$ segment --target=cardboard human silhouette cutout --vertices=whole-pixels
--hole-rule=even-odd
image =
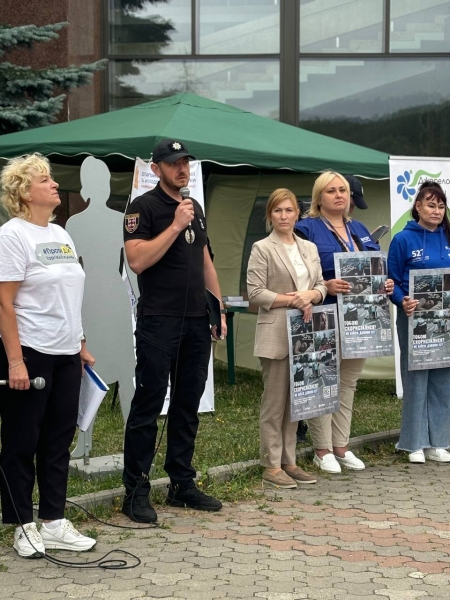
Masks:
[[[84,211],[75,215],[68,220],[66,228],[74,241],[77,252],[86,274],[86,278],[82,312],[83,327],[89,349],[96,359],[95,368],[107,384],[118,382],[121,409],[124,420],[128,417],[131,401],[134,394],[134,377],[135,361],[130,300],[120,272],[120,265],[123,242],[123,214],[109,208],[106,203],[110,195],[110,171],[104,162],[91,156],[83,160],[80,173],[82,188],[80,194],[89,205]]]

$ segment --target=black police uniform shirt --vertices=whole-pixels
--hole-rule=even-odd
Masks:
[[[207,314],[207,306],[205,292],[204,265],[204,249],[207,242],[206,222],[202,209],[197,201],[193,200],[195,215],[191,223],[191,235],[187,228],[181,231],[173,243],[159,261],[138,275],[138,281],[140,296],[138,303],[138,316],[154,315],[183,316],[187,297],[185,317],[199,317]],[[158,183],[154,189],[137,198],[129,205],[124,221],[124,242],[135,239],[150,240],[157,237],[173,223],[175,212],[180,204],[163,191]],[[192,244],[188,242],[193,233],[195,238]]]

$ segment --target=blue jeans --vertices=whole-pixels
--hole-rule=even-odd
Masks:
[[[401,355],[400,359],[403,390],[403,401],[401,431],[397,449],[413,452],[425,448],[448,448],[450,444],[450,368],[408,371],[408,318],[402,309],[398,309],[397,316],[397,329]]]

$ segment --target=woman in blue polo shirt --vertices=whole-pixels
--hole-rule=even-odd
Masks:
[[[334,254],[338,252],[379,251],[379,245],[373,241],[367,228],[361,223],[349,218],[350,200],[350,191],[349,184],[345,177],[336,172],[326,171],[317,178],[313,186],[311,206],[307,217],[298,222],[295,228],[297,235],[314,243],[318,248],[327,295],[323,304],[336,303],[336,294],[350,291],[349,283],[335,277]],[[341,359],[340,370],[340,408],[338,412],[317,417],[309,420],[308,424],[315,451],[314,462],[321,470],[333,473],[341,473],[341,465],[354,470],[361,470],[365,468],[365,464],[348,449],[352,414],[353,400],[357,381],[363,368],[365,359]]]

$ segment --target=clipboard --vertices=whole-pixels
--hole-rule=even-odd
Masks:
[[[220,299],[216,296],[207,288],[205,288],[205,291],[208,307],[210,323],[211,327],[216,326],[216,332],[219,339],[222,335],[221,305]]]
[[[378,243],[381,238],[390,230],[390,227],[386,225],[380,225],[380,226],[376,228],[372,233],[371,231],[371,236],[374,241]]]

